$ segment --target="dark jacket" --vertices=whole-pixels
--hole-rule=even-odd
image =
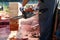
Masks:
[[[57,0],[43,0],[44,2],[44,3],[48,9],[47,11],[46,11],[41,14],[39,14],[39,22],[41,29],[41,35],[40,40],[51,40],[52,30],[53,25],[52,27],[53,23],[53,17],[56,6],[57,2]],[[40,6],[41,6],[41,5],[40,4]]]

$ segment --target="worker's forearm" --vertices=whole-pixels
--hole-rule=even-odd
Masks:
[[[23,0],[22,6],[25,6],[26,4],[29,0]]]

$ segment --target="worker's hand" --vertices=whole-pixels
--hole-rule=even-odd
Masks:
[[[24,7],[21,7],[20,10],[22,13],[24,11]]]

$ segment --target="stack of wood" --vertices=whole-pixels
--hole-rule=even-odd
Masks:
[[[18,30],[18,20],[12,19],[10,19],[10,30],[13,31]]]

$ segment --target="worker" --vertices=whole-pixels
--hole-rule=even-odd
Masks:
[[[39,13],[39,22],[41,30],[40,40],[51,40],[52,38],[51,39],[52,33],[52,29],[53,25],[52,27],[53,21],[53,17],[55,9],[57,4],[57,0],[39,0],[39,2],[38,6],[41,13],[40,15]],[[23,0],[22,4],[23,8],[29,0]],[[42,11],[40,10],[42,7],[43,10]],[[46,10],[47,7],[48,10]]]

